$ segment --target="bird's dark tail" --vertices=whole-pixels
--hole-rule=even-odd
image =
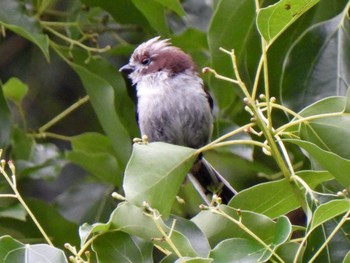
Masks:
[[[188,176],[189,179],[199,193],[207,204],[211,202],[208,196],[216,194],[218,196],[222,199],[222,203],[227,204],[231,199],[237,192],[225,178],[205,159],[205,158],[201,157],[197,159]]]

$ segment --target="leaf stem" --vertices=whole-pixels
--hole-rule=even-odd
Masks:
[[[296,120],[290,122],[276,129],[275,133],[278,134],[282,132],[286,129],[299,124],[312,120],[321,119],[319,118],[333,117],[345,115],[345,113],[343,112],[336,112],[334,113],[327,113],[314,115],[306,117],[302,117],[302,116]]]
[[[157,228],[161,234],[162,236],[169,245],[173,250],[177,256],[180,260],[180,262],[182,262],[181,260],[183,257],[180,252],[177,248],[175,244],[173,243],[171,239],[171,235],[173,231],[173,229],[170,229],[170,231],[168,235],[163,229],[161,225],[159,224],[158,219],[159,219],[156,215],[152,215],[151,217]],[[175,219],[174,221],[176,222]]]
[[[197,153],[200,153],[212,148],[214,145],[222,141],[239,133],[247,130],[252,127],[256,125],[255,123],[249,123],[230,132],[225,134],[224,135],[220,137],[208,144],[197,150]]]
[[[264,148],[268,151],[270,151],[270,147],[267,145],[263,143],[253,140],[229,140],[231,141],[220,142],[213,145],[209,148],[205,149],[208,150],[220,147],[232,145],[244,145],[242,144],[249,145],[257,146],[263,148]]]
[[[40,133],[36,133],[32,134],[32,137],[40,139],[51,138],[69,142],[73,139],[69,136],[66,136],[54,133],[48,132],[42,132]]]
[[[347,211],[347,212],[342,218],[339,223],[336,227],[328,237],[326,240],[321,246],[318,250],[309,261],[309,263],[311,263],[315,261],[317,257],[321,254],[322,250],[328,245],[330,241],[335,235],[339,230],[345,222],[349,220],[350,212],[350,210]]]
[[[44,24],[43,23],[43,27],[48,31],[65,41],[69,43],[72,46],[78,46],[87,51],[90,52],[102,53],[107,51],[111,48],[108,44],[106,47],[102,48],[96,48],[90,47],[85,45],[79,41],[72,39],[60,33],[55,30]]]
[[[45,239],[47,243],[51,246],[53,246],[53,244],[48,236],[44,230],[35,216],[25,202],[20,194],[17,189],[16,183],[15,168],[11,161],[8,164],[12,172],[12,174],[11,179],[4,169],[3,164],[0,168],[0,172],[4,177],[10,186],[12,190],[14,193],[14,195],[8,195],[5,197],[13,197],[17,199],[21,204],[24,208],[34,223]]]
[[[285,262],[276,252],[258,236],[247,227],[243,224],[241,220],[237,220],[226,213],[222,210],[221,210],[219,206],[218,207],[214,207],[209,210],[213,212],[214,213],[223,216],[232,222],[237,225],[244,231],[254,239],[258,242],[273,255],[280,261],[278,262]]]
[[[255,77],[252,91],[252,95],[251,96],[253,101],[254,99],[255,101],[257,92],[260,76],[263,66],[264,63],[262,62],[264,61],[263,57],[260,57],[259,63],[258,66]]]
[[[13,194],[0,194],[0,198],[17,198],[17,196]]]
[[[244,96],[250,100],[250,101],[252,100],[251,96],[248,91],[245,84],[242,80],[239,73],[236,57],[234,50],[233,48],[231,51],[231,52],[222,48],[220,48],[220,50],[226,53],[231,56],[232,63],[233,65],[233,69],[237,80],[235,82],[239,85],[241,89],[244,94]]]
[[[89,96],[87,94],[86,96],[80,99],[62,112],[56,116],[51,120],[39,128],[38,131],[41,133],[45,132],[47,130],[58,122],[60,121],[71,113],[89,100]]]

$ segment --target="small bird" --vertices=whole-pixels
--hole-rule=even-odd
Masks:
[[[131,56],[129,63],[121,67],[119,71],[127,74],[136,88],[137,94],[137,109],[138,121],[141,134],[147,136],[149,142],[164,142],[194,148],[199,148],[207,144],[211,136],[213,121],[212,109],[214,101],[204,87],[203,81],[199,76],[192,58],[180,49],[171,45],[168,39],[161,40],[159,36],[141,44],[136,48]],[[225,203],[236,193],[230,184],[200,155],[190,172],[198,181],[203,188],[199,190],[197,183],[196,189],[208,194],[210,192],[221,196]],[[191,182],[195,184],[194,177],[190,177]]]

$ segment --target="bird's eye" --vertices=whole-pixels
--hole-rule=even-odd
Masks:
[[[149,65],[151,61],[151,59],[149,58],[144,58],[141,60],[141,64],[145,65]]]

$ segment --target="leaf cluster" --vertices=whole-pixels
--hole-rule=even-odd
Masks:
[[[348,144],[350,107],[350,33],[349,2],[344,0],[260,0],[224,0],[201,3],[195,1],[157,0],[145,1],[73,0],[61,5],[59,0],[36,0],[14,1],[0,0],[0,25],[4,43],[13,35],[21,37],[42,53],[48,67],[56,60],[65,63],[80,80],[85,95],[41,125],[34,126],[29,121],[30,109],[25,108],[33,87],[19,75],[12,75],[0,88],[0,139],[1,157],[0,174],[0,262],[295,262],[350,262],[349,224],[350,148]],[[199,150],[158,142],[149,144],[145,138],[131,141],[138,134],[135,118],[134,91],[116,68],[123,64],[137,44],[155,35],[171,39],[172,43],[189,53],[203,71],[202,75],[216,102],[213,141]],[[204,154],[206,158],[239,192],[225,205],[218,196],[212,196],[210,204],[205,204],[190,181],[186,180],[186,174],[199,154]],[[52,201],[33,199],[29,193],[31,183],[40,180],[59,182],[72,165],[83,169],[86,176],[73,182]],[[96,118],[101,130],[90,129],[74,136],[53,129],[86,104],[90,105],[95,115],[86,117],[86,122]],[[70,146],[63,150],[59,142],[65,142]]]

